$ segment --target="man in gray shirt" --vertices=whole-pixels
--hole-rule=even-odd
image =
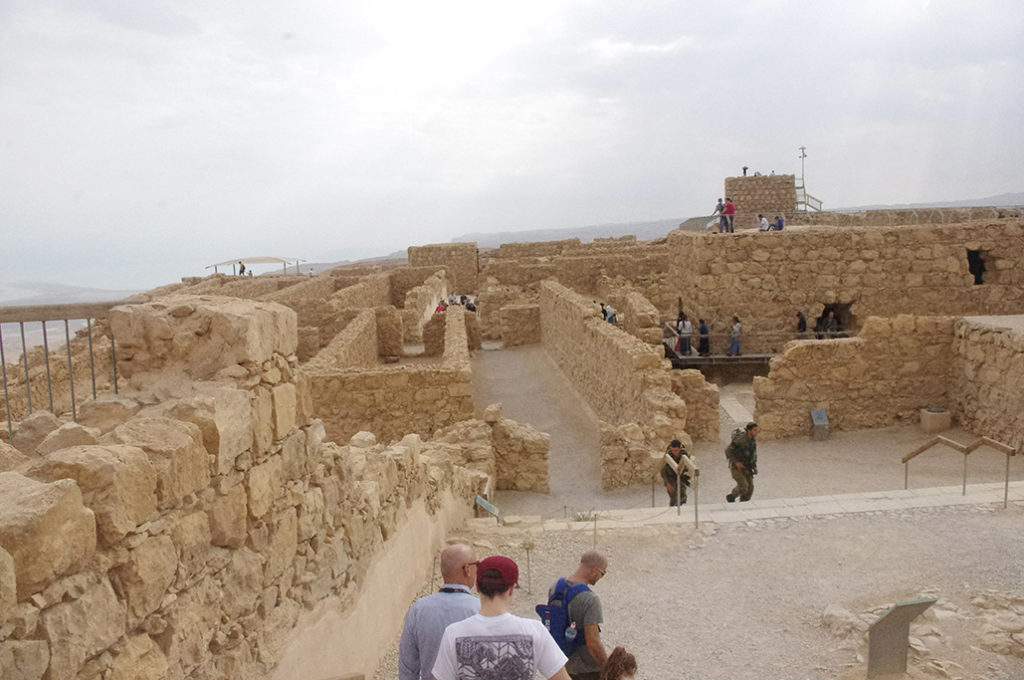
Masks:
[[[584,636],[585,644],[576,648],[570,656],[565,668],[572,680],[598,680],[602,669],[607,659],[607,653],[600,637],[600,625],[603,621],[601,603],[597,594],[590,590],[584,590],[571,599],[568,609],[569,620],[577,623],[577,628]],[[582,555],[578,569],[566,579],[570,586],[585,582],[589,587],[594,585],[607,573],[608,561],[604,556],[595,551],[588,551]],[[555,588],[549,589],[549,600]]]
[[[465,619],[477,613],[480,608],[480,599],[470,594],[470,589],[476,582],[476,558],[472,547],[461,542],[445,547],[440,556],[440,568],[444,584],[439,592],[424,596],[415,601],[406,614],[399,649],[399,680],[431,680],[431,674],[445,628],[451,623]]]

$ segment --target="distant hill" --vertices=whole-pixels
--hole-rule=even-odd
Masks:
[[[674,218],[651,221],[603,224],[575,228],[531,230],[465,234],[453,238],[451,242],[475,242],[481,247],[497,247],[503,243],[535,241],[551,241],[578,238],[583,242],[591,241],[596,238],[618,237],[631,234],[636,236],[638,240],[650,240],[664,237],[670,231],[678,227],[683,218]]]
[[[989,206],[998,207],[1024,207],[1024,191],[1015,193],[1006,193],[978,199],[967,199],[952,201],[943,201],[920,203],[878,205],[867,205],[835,209],[839,211],[862,210],[911,209],[940,208],[951,207],[985,207]]]
[[[135,290],[113,290],[71,286],[57,283],[16,281],[0,283],[0,306],[22,306],[117,301],[143,291]]]

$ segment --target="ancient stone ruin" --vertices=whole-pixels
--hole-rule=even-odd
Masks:
[[[974,317],[1024,311],[1024,221],[1017,215],[927,224],[896,220],[827,226],[789,224],[783,233],[718,235],[680,231],[649,243],[630,238],[505,244],[488,252],[466,243],[409,248],[407,263],[343,267],[315,276],[205,277],[161,287],[102,312],[70,342],[75,408],[67,365],[37,349],[5,366],[11,428],[0,440],[0,669],[5,680],[323,677],[372,672],[401,626],[402,616],[442,540],[475,514],[474,498],[492,499],[497,489],[549,492],[549,435],[503,416],[499,405],[475,402],[471,356],[486,342],[541,346],[599,421],[602,488],[648,485],[669,439],[718,441],[720,392],[698,369],[674,370],[661,344],[678,312],[709,320],[714,353],[723,353],[732,315],[744,319],[744,351],[773,355],[767,375],[755,378],[756,416],[767,439],[809,435],[809,409],[827,409],[834,429],[866,428],[914,419],[922,407],[946,408],[963,428],[1021,447],[1024,439],[1024,334]],[[849,325],[843,337],[795,337],[795,312],[815,318],[830,304],[847,304]],[[479,309],[434,309],[450,293],[472,295]],[[969,270],[969,250],[984,254],[987,275],[980,285]],[[620,324],[602,321],[601,300],[619,310]],[[97,397],[90,395],[89,371],[99,376]],[[52,413],[41,397],[51,384]]]

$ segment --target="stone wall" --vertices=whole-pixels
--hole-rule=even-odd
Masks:
[[[611,488],[649,482],[657,466],[657,458],[672,438],[685,436],[687,405],[673,390],[672,369],[658,350],[601,319],[596,306],[588,299],[553,281],[541,283],[540,305],[542,341],[547,352],[599,417],[602,436],[601,462],[603,488]]]
[[[661,348],[663,334],[660,322],[660,314],[657,308],[641,294],[633,290],[620,297],[609,298],[617,302],[618,315],[624,330],[646,343]]]
[[[387,449],[364,431],[343,446],[325,443],[322,424],[308,419],[309,402],[295,356],[281,351],[295,346],[294,312],[278,305],[214,298],[177,298],[171,303],[119,308],[113,321],[128,348],[131,379],[119,397],[97,402],[82,415],[102,440],[14,461],[19,471],[0,471],[0,674],[6,679],[134,678],[139,679],[270,678],[283,654],[282,677],[291,677],[305,663],[312,678],[373,670],[380,650],[400,629],[401,612],[421,583],[417,578],[394,579],[388,570],[371,570],[383,557],[401,555],[412,568],[429,566],[446,528],[469,515],[473,497],[494,487],[492,479],[475,469],[495,454],[448,442],[434,444],[411,434]],[[295,661],[293,653],[331,616],[357,622],[359,630]],[[452,337],[452,363],[469,364]],[[390,609],[381,606],[380,592],[399,593]],[[358,322],[372,329],[372,314]]]
[[[724,194],[722,198],[730,197],[736,207],[736,215],[734,221],[734,229],[759,228],[757,215],[762,212],[771,222],[777,214],[787,218],[796,210],[795,175],[759,175],[742,177],[726,177],[724,184]]]
[[[953,347],[949,370],[949,406],[962,427],[980,436],[986,436],[1018,448],[1024,446],[1024,431],[1021,420],[1024,409],[1024,332],[1019,328],[999,328],[1000,320],[957,319],[953,333]]]
[[[693,440],[708,441],[717,441],[719,436],[719,389],[717,385],[708,382],[700,370],[694,369],[672,370],[672,391],[683,399],[687,406],[686,419],[686,430]]]
[[[410,246],[407,251],[410,266],[446,266],[450,277],[450,291],[459,294],[476,294],[478,290],[478,278],[479,270],[477,243],[453,243],[451,244],[437,244],[422,246]]]
[[[538,344],[541,340],[541,319],[539,305],[506,305],[500,308],[501,336],[505,347],[510,347],[531,344]]]
[[[313,371],[354,368],[367,368],[376,366],[378,362],[377,315],[374,310],[361,310],[333,340],[305,365],[306,370]]]
[[[790,342],[781,356],[772,358],[769,376],[754,378],[755,416],[765,439],[809,435],[811,430],[810,409],[825,409],[831,429],[842,430],[885,426],[902,421],[916,421],[920,408],[933,407],[947,408],[950,404],[948,369],[953,349],[953,318],[902,315],[892,318],[870,317],[857,337],[834,340],[799,340]]]
[[[444,313],[445,340],[443,357],[440,366],[397,366],[369,370],[303,371],[309,378],[314,415],[323,421],[329,439],[342,442],[360,430],[370,431],[383,441],[390,441],[410,432],[426,435],[457,421],[472,417],[473,412],[471,375],[464,310],[456,305]]]
[[[795,335],[796,311],[804,311],[810,326],[828,303],[848,303],[855,322],[853,333],[867,317],[940,312],[951,315],[1016,313],[1024,307],[1024,221],[1009,220],[938,226],[864,227],[837,230],[813,228],[722,236],[675,231],[669,235],[668,279],[683,300],[683,309],[693,321],[705,317],[712,331],[712,352],[725,351],[731,317],[738,314],[744,326],[743,353],[777,352]],[[984,285],[976,285],[968,269],[967,249],[981,250],[988,262]]]
[[[416,289],[426,284],[432,279],[442,279],[447,280],[448,276],[446,267],[433,265],[421,267],[407,267],[393,270],[389,272],[391,279],[391,304],[399,308],[407,307],[411,292]],[[447,296],[447,290],[442,294],[435,295],[433,300],[436,306],[437,299]],[[430,285],[436,286],[436,282]]]
[[[390,273],[376,273],[362,278],[358,283],[339,289],[330,296],[330,301],[333,307],[338,309],[365,308],[392,305],[391,284]]]
[[[535,286],[545,279],[554,278],[572,289],[588,294],[596,291],[598,281],[603,277],[619,277],[631,281],[656,278],[664,275],[668,265],[666,249],[662,246],[636,245],[631,247],[620,246],[610,249],[608,253],[580,256],[563,256],[539,258],[501,259],[489,260],[484,269],[484,275],[495,278],[499,284],[524,287]]]
[[[974,221],[986,221],[1009,219],[1022,219],[1024,212],[1019,208],[1000,207],[962,207],[870,210],[841,212],[824,211],[804,212],[795,212],[787,218],[787,226],[806,225],[838,227],[869,226],[939,225],[948,224],[957,224]]]
[[[446,270],[435,270],[435,273],[425,279],[421,284],[410,289],[405,294],[402,311],[404,338],[403,342],[412,344],[422,340],[422,334],[424,325],[429,322],[440,300],[447,298],[449,285]]]

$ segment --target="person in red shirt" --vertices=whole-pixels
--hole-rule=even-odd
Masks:
[[[735,205],[729,197],[727,197],[725,206],[722,213],[726,218],[728,223],[727,228],[727,233],[734,233],[734,225]]]

